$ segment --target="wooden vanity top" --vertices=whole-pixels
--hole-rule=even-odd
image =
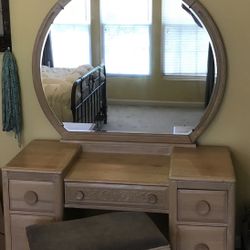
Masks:
[[[129,154],[117,153],[83,152],[81,145],[74,143],[64,143],[54,140],[34,140],[29,144],[12,160],[4,167],[9,171],[14,171],[46,173],[66,174],[65,181],[70,182],[93,182],[146,185],[165,186],[169,186],[169,179],[178,180],[210,181],[217,182],[235,182],[235,177],[229,149],[227,147],[209,146],[199,146],[195,148],[181,147],[174,148],[171,156],[163,155]]]
[[[5,166],[6,169],[15,171],[30,172],[28,171],[37,172],[41,172],[60,173],[64,172],[73,160],[81,150],[81,146],[79,144],[67,143],[62,143],[58,141],[54,140],[34,140],[27,145],[18,155]]]
[[[91,182],[112,183],[127,184],[158,185],[167,186],[169,181],[169,156],[157,155],[148,155],[109,153],[86,153],[82,152],[78,160],[74,162],[74,166],[70,169],[64,181],[70,182],[74,182],[78,181],[83,182]]]
[[[219,182],[235,182],[235,177],[234,170],[230,155],[230,151],[227,147],[213,146],[199,146],[196,148],[174,148],[173,152],[171,156],[170,167],[171,165],[170,171],[169,178],[176,180],[210,181]]]

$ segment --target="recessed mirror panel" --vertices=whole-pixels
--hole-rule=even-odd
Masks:
[[[149,141],[156,141],[159,135],[165,135],[173,141],[184,141],[188,143],[198,136],[211,120],[215,113],[221,100],[226,80],[226,61],[224,47],[219,33],[213,21],[202,5],[197,1],[189,5],[189,0],[83,0],[60,0],[49,13],[40,29],[34,49],[33,64],[34,81],[39,100],[47,116],[64,137],[81,138],[97,133],[99,138],[109,136],[122,138],[124,133],[128,141],[135,140],[141,135],[140,141],[150,137]]]

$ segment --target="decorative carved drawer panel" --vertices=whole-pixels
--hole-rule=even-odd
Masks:
[[[54,208],[54,204],[55,192],[54,184],[52,182],[40,181],[32,181],[14,180],[10,180],[9,183],[10,208],[10,210],[22,211],[39,212],[53,212]]]
[[[69,182],[65,184],[65,207],[91,207],[111,209],[122,209],[126,210],[133,209],[144,211],[166,212],[168,209],[168,187],[164,186],[145,186],[112,184],[85,183]]]
[[[193,190],[179,189],[177,192],[178,210],[178,214],[177,216],[179,221],[187,221],[211,223],[215,222],[216,223],[227,223],[227,219],[228,215],[227,210],[227,191],[201,190]]]

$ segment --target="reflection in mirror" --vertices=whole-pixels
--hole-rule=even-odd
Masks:
[[[92,131],[99,130],[103,131],[132,132],[162,134],[189,134],[199,122],[209,102],[216,79],[216,63],[213,53],[208,33],[196,16],[179,0],[100,0],[96,1],[86,0],[71,0],[57,16],[51,26],[48,33],[42,54],[41,75],[44,93],[51,109],[67,130],[72,131]]]

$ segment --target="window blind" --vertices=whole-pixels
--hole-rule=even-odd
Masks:
[[[181,0],[162,0],[162,29],[163,33],[162,46],[162,58],[163,74],[167,75],[184,77],[188,76],[192,77],[201,76],[205,76],[207,72],[207,63],[209,43],[209,37],[206,30],[196,24],[191,15],[186,12],[181,6]]]

